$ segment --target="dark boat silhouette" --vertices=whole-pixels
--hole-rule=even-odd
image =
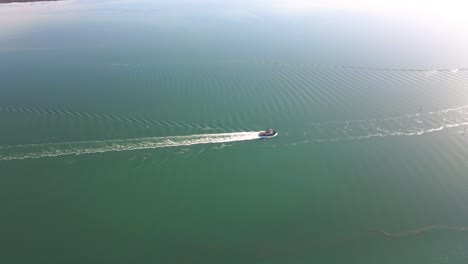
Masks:
[[[271,138],[277,136],[278,133],[270,128],[269,128],[265,131],[260,131],[258,135],[259,138]]]

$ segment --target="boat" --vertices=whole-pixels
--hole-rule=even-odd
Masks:
[[[272,138],[278,135],[278,133],[270,128],[269,128],[265,131],[260,131],[258,135],[259,138]]]

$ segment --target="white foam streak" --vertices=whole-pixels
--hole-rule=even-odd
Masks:
[[[359,136],[349,136],[332,138],[314,139],[310,139],[295,143],[287,144],[291,146],[310,143],[317,143],[336,142],[345,141],[362,140],[374,138],[394,137],[399,136],[418,136],[429,133],[438,132],[448,128],[453,128],[457,127],[468,126],[468,122],[464,122],[466,123],[452,124],[435,128],[428,129],[424,129],[419,131],[410,132],[392,131],[387,131],[383,133],[373,133],[365,135]],[[464,134],[464,132],[460,132],[460,134]]]
[[[294,143],[287,145],[294,145],[310,143],[330,142],[334,142],[356,140],[363,140],[373,138],[377,138],[403,136],[420,136],[425,134],[439,132],[448,129],[464,127],[458,134],[464,135],[466,127],[468,126],[468,105],[444,109],[437,111],[404,115],[399,117],[393,117],[377,119],[359,120],[351,120],[321,123],[313,123],[313,130],[304,132],[304,135],[312,135],[313,138]]]
[[[152,137],[132,139],[97,141],[67,142],[62,143],[36,144],[9,146],[0,148],[0,160],[10,160],[33,159],[48,157],[52,157],[68,155],[76,155],[100,153],[111,152],[136,150],[162,148],[206,144],[225,143],[258,139],[258,132],[236,132],[234,133],[205,134],[182,136],[156,137]]]
[[[468,231],[468,227],[466,226],[446,226],[428,225],[430,226],[425,226],[417,229],[402,231],[395,232],[391,232],[381,229],[374,230],[374,232],[379,233],[382,235],[389,237],[396,238],[400,238],[412,236],[421,234],[426,232],[433,231],[453,231],[464,232]]]

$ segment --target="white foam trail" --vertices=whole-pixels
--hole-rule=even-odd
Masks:
[[[312,138],[289,144],[287,145],[294,145],[310,143],[333,142],[355,140],[363,140],[373,138],[377,138],[403,136],[418,136],[430,133],[433,133],[454,128],[463,127],[463,131],[458,134],[465,135],[465,127],[468,127],[468,105],[444,109],[437,111],[404,115],[402,116],[377,119],[359,120],[351,120],[320,123],[312,123],[313,129],[303,132],[304,136]]]
[[[99,153],[160,148],[170,147],[185,146],[201,144],[227,143],[229,142],[244,141],[258,139],[258,132],[234,132],[236,133],[203,134],[182,136],[154,137],[116,140],[96,141],[68,142],[60,143],[38,144],[21,145],[0,147],[0,160],[11,160],[34,159],[46,157],[51,157],[69,155],[77,155]]]
[[[466,226],[446,226],[428,225],[430,226],[426,226],[416,229],[403,231],[395,232],[391,232],[381,229],[377,229],[372,231],[388,237],[397,238],[409,237],[410,236],[419,235],[426,232],[433,231],[453,231],[464,232],[468,231],[468,227]]]

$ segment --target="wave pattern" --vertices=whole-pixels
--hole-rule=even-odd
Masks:
[[[395,238],[401,238],[413,236],[422,234],[427,232],[434,231],[448,231],[467,232],[468,230],[468,226],[447,226],[433,225],[429,225],[420,228],[409,230],[394,232],[384,231],[386,230],[381,229],[371,230],[372,233],[374,233],[382,235],[386,237]]]
[[[155,125],[171,128],[214,130],[221,132],[237,131],[241,128],[256,129],[246,123],[251,120],[255,123],[262,122],[270,124],[321,111],[331,110],[342,113],[360,111],[359,115],[364,117],[370,112],[377,116],[394,115],[414,112],[421,104],[426,109],[441,109],[449,106],[465,104],[460,100],[466,96],[466,86],[468,82],[468,69],[407,69],[327,65],[291,64],[267,61],[237,61],[207,64],[173,63],[164,64],[116,62],[111,62],[102,57],[99,65],[110,66],[112,74],[119,73],[116,79],[123,83],[137,87],[152,98],[167,98],[175,103],[190,100],[190,106],[186,112],[195,112],[204,119],[183,121],[178,117],[172,120],[150,119],[127,115],[118,115],[61,109],[9,106],[0,106],[0,112],[25,112],[49,115],[123,122],[130,124]],[[154,87],[171,87],[170,91]],[[190,98],[198,98],[196,103]],[[366,110],[358,106],[366,105]],[[213,109],[220,113],[213,114]],[[443,89],[443,96],[439,95]]]
[[[468,68],[464,68],[442,69],[426,69],[404,68],[389,68],[371,67],[367,67],[347,65],[337,65],[315,64],[293,64],[285,63],[277,61],[265,60],[255,60],[247,62],[250,63],[260,65],[272,65],[289,66],[293,65],[296,66],[313,68],[336,69],[348,69],[355,70],[378,71],[384,71],[417,72],[449,72],[456,73],[460,71],[464,71],[468,70]]]
[[[346,236],[339,237],[328,241],[322,241],[324,240],[316,241],[308,241],[308,243],[301,243],[305,245],[309,250],[311,245],[317,246],[323,249],[330,248],[335,248],[337,247],[367,240],[368,241],[380,237],[394,239],[403,239],[420,235],[426,233],[439,231],[440,232],[453,232],[464,233],[468,232],[468,226],[458,226],[436,225],[426,225],[418,228],[398,231],[388,231],[384,229],[373,229],[361,232],[356,233]]]
[[[241,63],[229,67],[232,74],[239,77],[244,81],[243,85],[235,90],[235,97],[250,98],[257,98],[254,104],[248,105],[247,114],[254,113],[274,113],[280,119],[290,119],[302,115],[330,109],[341,113],[361,111],[363,116],[367,113],[373,113],[378,116],[402,113],[410,113],[422,106],[426,109],[442,109],[454,105],[460,105],[464,103],[462,99],[466,94],[466,86],[468,82],[468,73],[467,69],[449,70],[390,69],[338,66],[329,66],[319,65],[313,66],[276,63]],[[255,72],[256,82],[246,82],[248,72]],[[232,119],[241,119],[239,116]],[[223,75],[217,75],[219,79]],[[235,116],[242,113],[234,113]],[[218,82],[222,83],[223,79]],[[439,93],[443,92],[443,96]]]
[[[226,130],[218,126],[204,124],[202,125],[188,122],[184,122],[169,120],[171,121],[148,119],[126,115],[114,115],[102,113],[77,111],[55,108],[21,107],[23,106],[0,106],[0,112],[23,113],[30,113],[51,116],[72,117],[82,119],[102,121],[114,121],[133,124],[146,125],[155,125],[165,127],[171,127],[188,129],[217,130],[225,131]]]
[[[325,142],[332,142],[348,140],[358,140],[378,137],[401,136],[418,136],[428,133],[441,131],[445,129],[463,127],[459,132],[463,136],[465,132],[465,126],[468,126],[468,105],[425,113],[410,114],[398,117],[393,117],[381,119],[357,120],[352,120],[336,122],[316,123],[312,123],[313,129],[304,132],[304,135],[312,135],[313,138],[300,142],[302,143]]]
[[[181,134],[195,134],[205,130],[224,132],[257,130],[259,126],[271,125],[285,130],[291,124],[297,128],[291,135],[296,134],[292,143],[280,142],[279,144],[293,145],[314,142],[329,142],[395,136],[416,136],[452,128],[460,128],[459,133],[463,135],[468,124],[468,105],[454,108],[446,107],[465,103],[468,69],[443,70],[391,69],[344,66],[307,65],[257,61],[252,63],[196,64],[177,64],[161,65],[116,63],[110,67],[129,73],[122,78],[130,78],[130,83],[141,76],[151,76],[150,80],[141,84],[147,88],[141,90],[155,98],[169,98],[176,103],[181,98],[191,103],[180,107],[190,105],[185,114],[179,115],[190,122],[175,118],[170,120],[160,120],[128,115],[109,114],[56,108],[17,106],[0,106],[0,112],[11,113],[39,114],[48,117],[65,117],[75,127],[84,127],[83,123],[77,124],[73,118],[89,121],[95,120],[104,125],[103,131],[117,131],[115,122],[135,127],[134,134],[129,134],[130,128],[125,126],[125,134],[111,136],[121,138],[135,138],[140,139],[155,132],[148,129],[146,134],[139,134],[143,128],[154,125],[156,129],[169,128],[163,135]],[[330,112],[343,114],[341,121],[332,122],[324,121],[310,123],[311,120],[320,120],[320,112]],[[363,116],[363,120],[347,120],[346,112],[351,112],[356,116]],[[385,116],[392,115],[397,117],[368,119],[368,112],[375,116]],[[424,109],[444,109],[438,111],[422,112],[425,101]],[[394,113],[414,113],[419,107],[419,112],[415,114],[400,115]],[[158,86],[172,89],[151,89]],[[204,120],[195,120],[201,115]],[[95,128],[95,123],[89,126]]]
[[[442,232],[454,232],[463,233],[468,232],[468,226],[429,225],[417,228],[401,231],[395,231],[393,232],[382,229],[375,229],[352,233],[347,235],[339,236],[332,238],[325,238],[317,239],[313,236],[309,237],[301,237],[294,241],[288,241],[286,245],[283,241],[276,243],[271,243],[265,246],[262,250],[273,251],[287,250],[290,254],[292,252],[296,253],[309,251],[317,248],[322,250],[327,249],[335,250],[338,248],[359,242],[365,241],[370,242],[380,238],[403,239],[424,234],[424,233],[437,231]]]
[[[130,139],[99,141],[67,142],[63,143],[35,144],[23,145],[0,147],[0,160],[11,160],[34,159],[46,157],[52,157],[68,155],[76,155],[111,152],[135,150],[162,148],[204,144],[225,143],[258,139],[258,132],[237,132],[235,133],[205,134],[182,136],[156,137]]]
[[[286,145],[295,145],[309,143],[332,142],[351,140],[358,140],[383,137],[398,136],[417,136],[452,128],[460,128],[459,134],[464,136],[468,122],[468,105],[424,113],[418,113],[380,119],[352,120],[317,123],[311,123],[312,128],[303,132],[303,135],[307,138],[302,141],[291,143],[286,143]],[[177,139],[175,145],[167,145],[172,146],[184,145],[203,144],[203,137],[213,136],[213,142],[207,137],[207,143],[219,143],[232,142],[230,141],[217,141],[220,137],[234,135],[238,135],[235,133],[226,133],[224,134],[204,134],[197,136],[137,138],[138,139],[99,141],[88,141],[91,143],[98,143],[98,146],[104,144],[115,142],[119,142],[124,144],[129,143],[129,147],[123,147],[123,150],[143,149],[145,144],[150,148],[156,148],[161,147],[169,142],[174,142],[170,139]],[[23,112],[35,112],[44,114],[78,116],[85,118],[97,119],[101,120],[110,118],[132,123],[140,123],[147,124],[149,120],[132,117],[120,117],[97,113],[86,113],[66,111],[55,109],[45,109],[18,107],[0,107],[0,111]],[[119,150],[117,146],[110,144],[111,148],[102,151],[92,148],[89,150],[76,150],[77,153],[71,151],[70,154],[106,152]],[[88,143],[87,142],[65,143],[59,143],[63,146],[70,146],[69,150],[64,152],[60,150],[58,152],[64,155],[76,146],[84,146]],[[205,130],[218,129],[210,127],[197,125],[191,125],[190,128],[195,128]],[[170,121],[166,125],[188,128],[176,121]],[[25,145],[19,147],[46,147],[49,145]],[[154,145],[146,143],[145,139],[150,139],[154,141]],[[0,149],[6,150],[13,147],[0,147]],[[253,138],[256,138],[256,132],[253,132]],[[193,139],[198,143],[189,143]],[[44,156],[60,156],[48,154]],[[8,159],[0,157],[3,160]]]

